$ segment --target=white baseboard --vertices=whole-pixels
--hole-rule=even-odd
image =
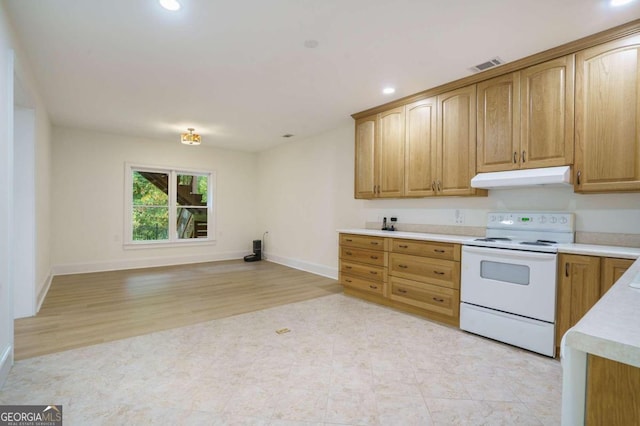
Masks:
[[[296,269],[337,280],[338,278],[338,272],[337,268],[328,267],[328,266],[307,262],[296,259],[284,257],[269,253],[265,253],[265,259],[269,261]]]
[[[6,381],[13,363],[13,346],[9,345],[2,354],[0,358],[0,390],[3,386]]]
[[[216,261],[240,259],[248,253],[245,251],[234,252],[212,253],[178,257],[174,256],[170,257],[163,257],[128,259],[124,259],[109,261],[104,261],[87,263],[67,264],[54,265],[52,268],[52,275],[63,275],[120,270],[146,268],[150,267],[167,266]]]
[[[53,278],[53,272],[51,271],[46,279],[44,284],[39,292],[37,296],[36,305],[36,314],[38,313],[43,303],[51,285]]]

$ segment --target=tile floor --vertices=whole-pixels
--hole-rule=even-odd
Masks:
[[[442,425],[556,425],[560,423],[561,369],[559,362],[386,308],[339,294],[185,327],[29,359],[16,362],[0,395],[0,404],[63,404],[64,425],[136,424],[197,425]],[[281,328],[291,329],[289,333],[275,334]]]

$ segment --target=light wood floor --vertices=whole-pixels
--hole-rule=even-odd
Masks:
[[[342,288],[337,281],[265,261],[246,263],[240,260],[133,270],[59,276],[55,277],[38,316],[15,320],[15,356],[17,360],[188,325],[341,292]]]

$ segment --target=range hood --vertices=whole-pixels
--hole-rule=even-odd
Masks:
[[[558,167],[554,167],[495,172],[477,174],[471,181],[471,186],[475,188],[490,189],[501,189],[537,186],[571,186],[570,178],[571,178],[570,166],[562,166]]]

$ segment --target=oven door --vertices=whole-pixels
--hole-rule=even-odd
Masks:
[[[556,284],[556,275],[557,255],[553,253],[543,253],[504,249],[463,246],[461,266],[461,302],[553,323],[555,322]]]

